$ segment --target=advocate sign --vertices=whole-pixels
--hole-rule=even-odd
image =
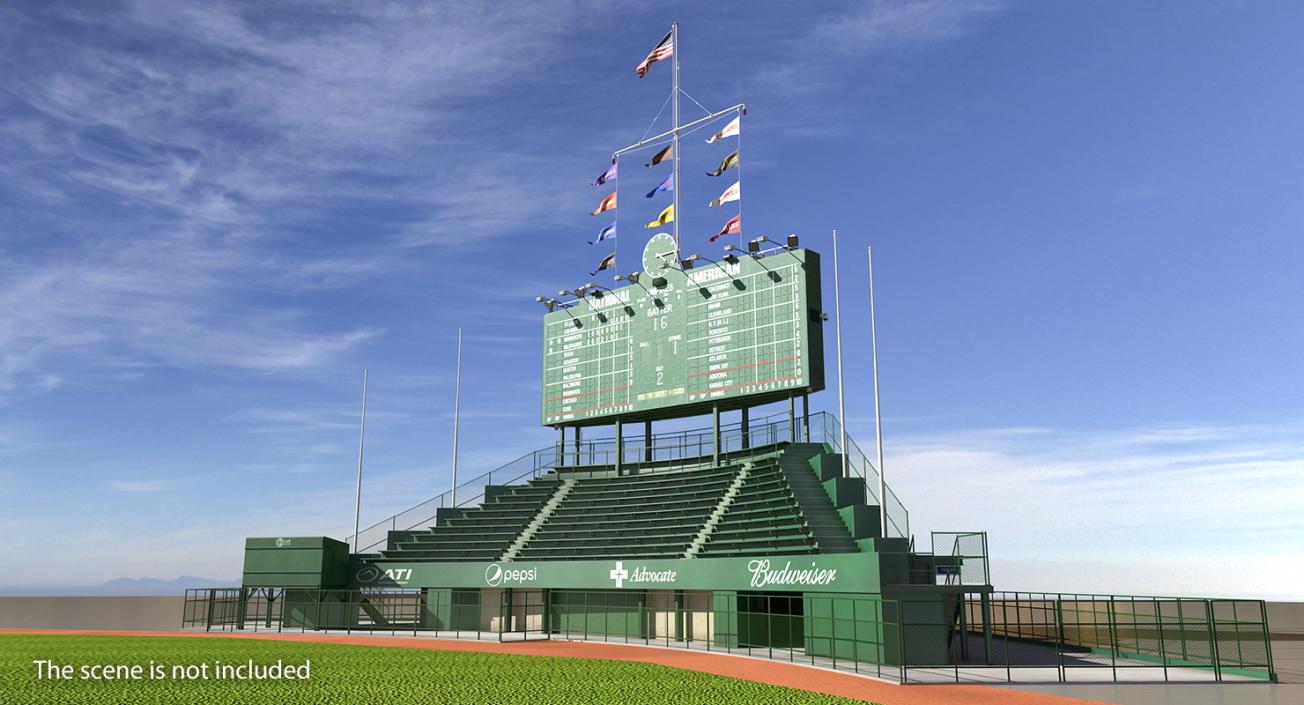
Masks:
[[[382,559],[356,560],[351,564],[351,587],[510,588],[607,589],[630,590],[665,589],[716,590],[772,590],[812,592],[880,592],[877,553],[850,553],[830,555],[784,555],[755,558],[559,561],[473,563],[389,561]]]

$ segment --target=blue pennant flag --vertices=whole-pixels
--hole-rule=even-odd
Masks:
[[[672,191],[674,188],[674,178],[673,173],[665,179],[659,186],[646,194],[647,199],[653,197],[656,193],[666,191]]]
[[[595,244],[603,241],[607,239],[615,239],[616,235],[616,224],[612,223],[601,230],[596,240],[589,241],[589,244]]]

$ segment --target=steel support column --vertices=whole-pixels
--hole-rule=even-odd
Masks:
[[[799,441],[796,419],[796,411],[795,396],[789,393],[788,400],[788,420],[791,442],[795,443]]]
[[[615,421],[615,459],[614,463],[617,476],[622,475],[623,443],[622,422],[618,417]]]
[[[985,592],[980,595],[981,605],[981,611],[983,623],[984,657],[986,665],[993,665],[992,638],[991,613],[991,602],[989,593]]]
[[[745,406],[741,408],[741,442],[743,450],[751,448],[750,441],[750,421],[749,408]]]
[[[713,432],[712,435],[713,441],[712,445],[713,451],[713,465],[719,465],[721,447],[720,410],[718,405],[712,405]]]
[[[582,464],[581,455],[582,451],[581,447],[582,441],[582,427],[576,425],[574,439],[575,465],[578,466]]]

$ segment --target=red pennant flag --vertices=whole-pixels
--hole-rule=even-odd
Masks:
[[[709,241],[713,243],[722,236],[726,235],[739,234],[742,232],[741,223],[741,214],[734,216],[727,220],[720,232],[710,238]]]

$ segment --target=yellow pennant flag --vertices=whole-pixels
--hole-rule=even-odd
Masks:
[[[661,226],[671,222],[674,220],[674,206],[673,203],[663,210],[660,214],[657,219],[645,225],[644,228],[652,228]]]

